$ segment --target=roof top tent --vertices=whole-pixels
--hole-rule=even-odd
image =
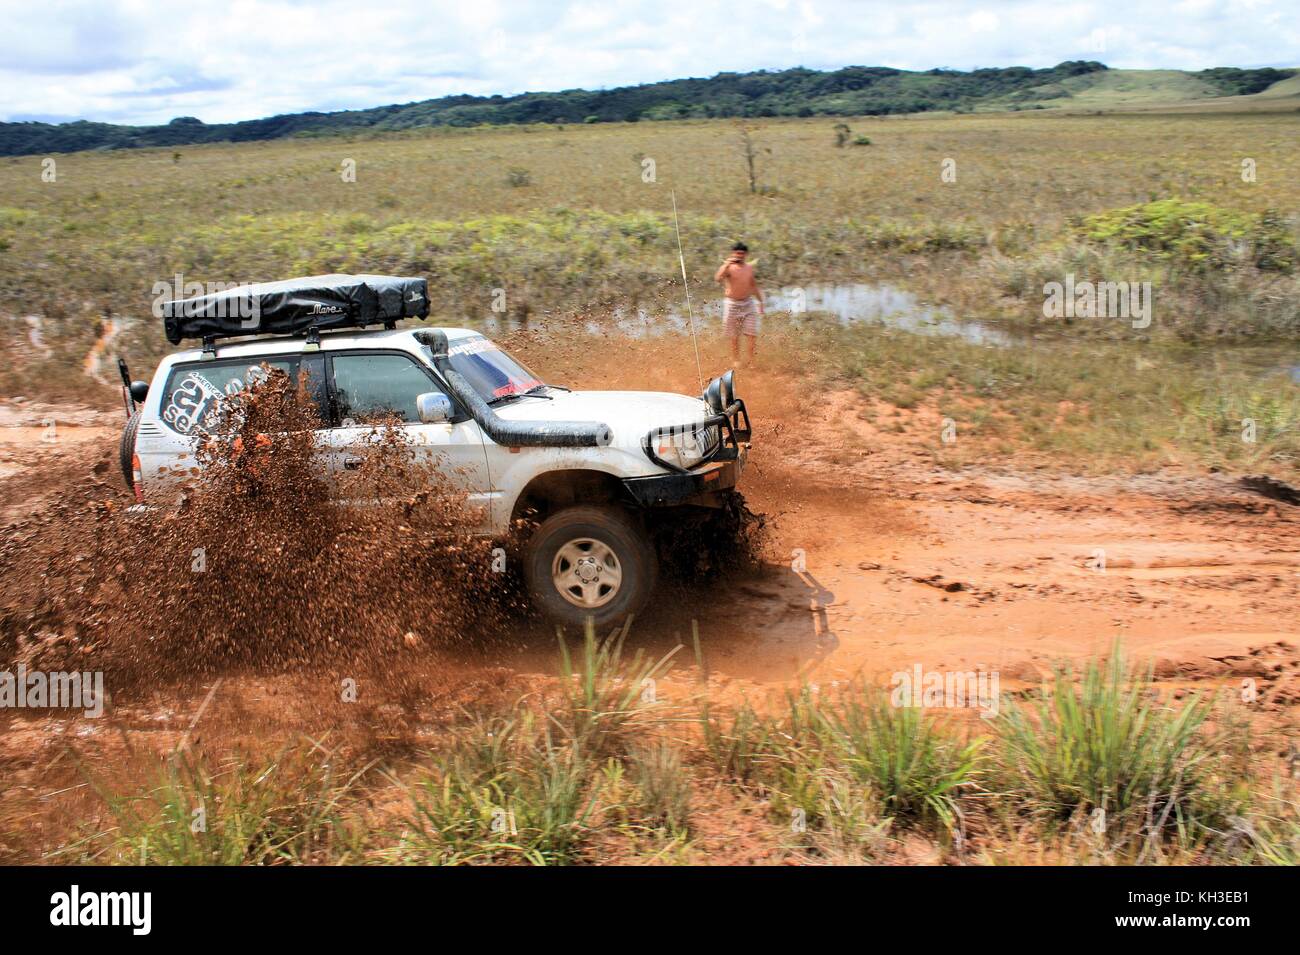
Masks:
[[[390,276],[333,274],[238,286],[201,296],[162,303],[165,336],[174,346],[186,339],[202,339],[206,348],[221,338],[256,335],[294,335],[313,330],[356,328],[379,324],[390,328],[403,318],[427,318],[430,306],[426,279]]]

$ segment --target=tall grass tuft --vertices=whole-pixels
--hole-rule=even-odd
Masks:
[[[1204,728],[1212,710],[1212,701],[1196,697],[1174,709],[1156,701],[1149,674],[1132,671],[1117,647],[1106,662],[1090,661],[1077,685],[1068,669],[1060,669],[1040,700],[1028,706],[1011,701],[999,723],[999,758],[1004,775],[1031,810],[1058,820],[1089,813],[1095,827],[1123,845],[1136,835],[1155,842],[1172,833],[1185,845],[1200,838],[1212,828],[1224,828],[1234,809],[1230,795],[1211,770],[1217,747]]]
[[[164,765],[157,786],[140,795],[127,797],[112,793],[96,784],[117,825],[111,842],[98,861],[155,865],[263,865],[356,862],[363,849],[363,830],[346,810],[358,780],[370,767],[351,775],[343,775],[330,757],[318,761],[300,750],[290,748],[266,763],[254,764],[240,760],[214,771],[187,751],[176,754]]]
[[[565,864],[576,860],[596,798],[592,767],[575,743],[554,740],[548,725],[537,726],[529,713],[522,711],[477,722],[473,729],[454,741],[448,752],[436,756],[411,791],[412,811],[399,853],[401,861],[441,865],[486,862],[523,862],[536,865]]]
[[[593,756],[602,755],[626,735],[632,725],[645,722],[655,704],[654,693],[655,681],[667,672],[674,649],[657,661],[648,660],[640,649],[630,661],[625,661],[622,654],[623,643],[631,623],[630,619],[627,625],[604,640],[598,640],[591,624],[586,627],[579,665],[575,668],[567,643],[560,638],[561,674],[565,696],[560,711],[552,716],[564,736]]]
[[[1263,804],[1247,817],[1234,819],[1235,827],[1225,840],[1222,854],[1237,861],[1290,866],[1300,865],[1300,802],[1296,798],[1293,786],[1289,781],[1275,779],[1271,792],[1263,799]],[[1245,844],[1241,852],[1235,852],[1238,834],[1245,837]]]
[[[963,818],[959,797],[977,785],[982,740],[963,743],[918,708],[893,706],[886,691],[854,683],[835,695],[818,694],[808,685],[789,695],[787,716],[766,738],[760,763],[762,778],[773,794],[773,811],[789,815],[796,826],[805,825],[841,844],[866,840],[877,844],[894,821],[922,825],[937,823],[948,833],[961,837]]]
[[[631,777],[640,794],[640,807],[643,820],[653,827],[662,828],[675,835],[684,835],[688,830],[691,807],[691,789],[689,775],[684,771],[680,751],[667,743],[657,742],[633,751],[630,760]]]
[[[824,735],[838,751],[839,760],[850,777],[867,787],[881,803],[885,814],[919,821],[938,820],[948,832],[958,832],[963,821],[958,796],[977,785],[982,738],[962,744],[919,707],[893,705],[888,694],[878,688],[853,685],[832,703],[818,708]]]
[[[757,713],[749,702],[745,701],[727,717],[718,713],[706,698],[701,705],[698,720],[705,749],[712,764],[726,777],[743,785],[754,781],[761,767],[762,760],[769,749],[773,729],[770,721]]]

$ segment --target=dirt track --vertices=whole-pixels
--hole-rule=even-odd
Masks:
[[[752,506],[772,520],[774,561],[767,577],[733,595],[722,615],[701,614],[716,669],[743,679],[766,681],[892,673],[901,665],[1001,667],[1005,678],[1035,678],[1057,660],[1105,651],[1119,636],[1133,653],[1163,662],[1162,671],[1193,676],[1260,675],[1256,655],[1285,661],[1282,673],[1293,674],[1300,661],[1296,599],[1300,591],[1300,509],[1242,490],[1231,476],[1169,470],[1156,475],[1085,478],[1047,469],[939,471],[929,462],[941,425],[920,410],[885,419],[904,423],[901,433],[883,427],[882,413],[851,392],[820,394],[770,356],[739,380],[756,422],[755,450],[742,486]],[[583,383],[694,390],[693,364],[686,354],[648,357],[644,343],[605,344],[596,362],[548,351],[542,364],[575,365]],[[724,352],[705,344],[705,369],[727,367]],[[1290,700],[1300,689],[1279,677],[1275,691]],[[804,573],[792,570],[797,550],[804,551]]]
[[[711,680],[720,689],[759,693],[803,679],[821,683],[860,674],[881,681],[908,667],[999,670],[1004,691],[1048,673],[1053,662],[1104,652],[1120,637],[1130,654],[1154,661],[1159,677],[1179,685],[1238,686],[1244,677],[1258,681],[1262,711],[1285,734],[1292,735],[1300,692],[1300,509],[1240,489],[1229,476],[1165,472],[1153,476],[1084,478],[1051,472],[936,471],[924,449],[934,424],[914,417],[902,433],[877,429],[873,410],[847,392],[809,400],[798,377],[770,365],[740,378],[756,424],[755,449],[743,486],[752,508],[770,518],[772,559],[765,574],[725,589],[704,581],[680,599],[666,600],[634,625],[635,640],[656,655],[688,641],[692,618],[698,623]],[[472,651],[412,650],[401,680],[362,673],[359,703],[340,706],[335,671],[279,673],[233,672],[220,679],[164,686],[111,708],[105,721],[10,710],[1,715],[0,763],[11,783],[0,811],[1,830],[31,819],[20,856],[47,850],[44,832],[80,818],[92,798],[67,743],[94,772],[129,775],[133,764],[190,739],[274,749],[300,733],[365,752],[409,751],[465,703],[526,692],[530,683],[554,672],[555,637],[546,627],[522,622],[515,633],[486,635]],[[115,460],[119,413],[9,405],[0,410],[0,502],[6,522],[35,512],[64,494],[121,495]],[[514,344],[541,373],[581,386],[694,390],[694,363],[634,341],[611,346],[596,363],[573,351],[543,348],[526,336]],[[678,680],[694,679],[690,649],[678,653]],[[726,357],[709,348],[705,364],[716,368]],[[52,417],[58,439],[41,440]]]

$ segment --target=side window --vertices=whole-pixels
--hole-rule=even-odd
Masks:
[[[419,421],[415,399],[422,393],[440,390],[429,374],[413,359],[405,354],[395,352],[383,354],[350,354],[336,355],[332,357],[334,393],[337,417],[340,422],[349,419],[360,422],[380,415],[395,414],[404,422]]]
[[[325,360],[323,355],[318,353],[309,355],[305,354],[301,357],[298,372],[302,379],[302,384],[320,415],[322,421],[328,426],[327,401],[327,391],[325,377]]]
[[[176,433],[187,435],[213,429],[219,422],[221,398],[239,393],[268,374],[268,369],[281,370],[290,375],[294,375],[297,357],[292,355],[289,359],[245,358],[237,360],[218,360],[175,367],[169,375],[160,407],[160,416],[164,424]]]

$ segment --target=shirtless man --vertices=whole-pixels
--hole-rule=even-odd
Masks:
[[[764,296],[754,277],[754,267],[746,262],[748,249],[744,242],[737,242],[732,248],[730,255],[716,273],[715,280],[724,286],[724,329],[731,342],[732,361],[739,361],[739,339],[742,334],[748,339],[748,361],[753,362],[757,335],[764,312]]]

